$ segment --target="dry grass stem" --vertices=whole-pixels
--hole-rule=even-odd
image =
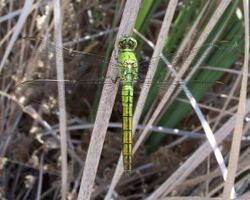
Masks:
[[[229,161],[228,168],[229,169],[223,193],[223,200],[226,200],[231,198],[235,198],[234,194],[231,192],[234,184],[236,172],[237,171],[239,156],[240,151],[241,139],[243,135],[243,126],[245,115],[245,114],[249,112],[246,108],[247,94],[248,71],[249,65],[249,10],[249,1],[243,0],[244,10],[245,35],[245,52],[243,70],[242,80],[241,84],[240,97],[238,107],[233,135]]]
[[[154,192],[146,199],[148,200],[155,199],[161,196],[164,197],[168,195],[173,189],[183,181],[184,181],[187,176],[196,169],[197,166],[201,164],[212,151],[209,142],[206,142],[196,150],[191,157],[182,164],[165,182]],[[217,143],[220,144],[225,138],[229,136],[234,127],[235,122],[237,117],[233,116],[228,120],[227,120],[221,128],[217,131],[216,130],[215,136]],[[248,100],[246,106],[246,112],[250,112],[250,100]]]
[[[177,4],[178,0],[171,0],[169,3],[168,8],[166,11],[164,19],[161,28],[154,52],[152,56],[152,58],[158,57],[161,53],[164,46],[164,42],[167,38],[170,27],[175,11]],[[135,131],[140,119],[143,108],[144,105],[149,91],[151,83],[148,85],[145,84],[143,88],[139,97],[135,111],[133,118],[133,135]],[[121,155],[118,162],[115,173],[112,180],[109,190],[105,198],[107,200],[111,198],[114,189],[116,185],[121,177],[123,169],[122,162],[122,155]],[[159,60],[155,62],[151,61],[149,67],[146,77],[146,80],[151,80],[150,78],[154,76]],[[135,145],[133,152],[134,153],[137,148]]]
[[[78,196],[78,200],[86,200],[90,199],[93,186],[102,149],[107,129],[108,125],[115,99],[118,88],[118,84],[114,84],[111,88],[108,83],[103,89],[99,105],[95,122],[95,126],[93,130],[92,135],[84,168],[80,189]],[[126,3],[118,32],[116,41],[124,34],[131,34],[137,16],[141,1],[139,0],[134,1],[130,0],[126,2]],[[106,76],[111,77],[115,77],[118,73],[113,67],[109,66]],[[111,63],[115,61],[115,51],[113,51],[111,59]]]
[[[230,199],[231,190],[234,186],[238,200],[250,199],[249,186],[249,170],[250,150],[249,146],[250,112],[249,85],[246,81],[250,74],[247,70],[249,55],[249,19],[248,2],[239,0],[201,1],[197,0],[145,1],[138,0],[108,1],[38,0],[14,1],[0,2],[0,52],[2,56],[0,60],[0,166],[1,178],[0,199],[61,199],[65,200],[114,199],[187,200]],[[123,176],[122,151],[123,131],[122,122],[125,112],[121,96],[123,83],[119,76],[117,63],[118,51],[115,43],[124,34],[132,35],[137,41],[138,45],[134,52],[138,60],[138,79],[133,86],[133,160],[131,176]],[[228,172],[224,161],[230,164]],[[224,179],[228,173],[229,178],[225,184]],[[244,39],[244,28],[247,32]]]
[[[61,175],[62,179],[61,186],[62,184],[61,191],[61,198],[62,200],[66,200],[67,198],[68,186],[67,175],[68,177],[67,150],[67,124],[65,96],[65,89],[64,82],[59,82],[58,84],[59,110],[59,115],[60,137],[61,159]],[[61,7],[60,0],[53,0],[54,16],[54,34],[55,42],[57,46],[62,46],[62,26],[61,11]],[[56,51],[56,62],[57,80],[64,80],[64,73],[63,54],[62,50],[58,50],[60,51]]]

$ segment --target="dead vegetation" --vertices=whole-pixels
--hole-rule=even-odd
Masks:
[[[245,85],[248,96],[244,96],[243,89],[247,79],[242,82],[242,73],[246,60],[244,56],[244,47],[246,40],[243,33],[249,26],[237,14],[247,12],[241,1],[235,1],[223,6],[221,1],[180,1],[175,5],[175,1],[160,1],[158,8],[152,5],[152,11],[146,9],[148,1],[143,2],[139,8],[140,1],[64,1],[60,6],[61,33],[63,41],[61,45],[45,42],[38,39],[46,37],[46,41],[59,41],[60,37],[55,34],[55,5],[56,1],[35,1],[30,5],[28,1],[0,1],[0,56],[0,84],[1,88],[0,95],[0,170],[1,176],[0,199],[78,199],[148,199],[166,199],[171,197],[195,199],[197,197],[209,199],[215,197],[227,200],[231,187],[229,182],[224,182],[220,167],[204,132],[204,123],[208,123],[213,132],[227,166],[230,159],[229,176],[233,176],[234,188],[240,200],[249,199],[250,154],[249,141],[249,117],[245,117],[243,106],[246,101],[245,112],[250,113],[249,88]],[[148,95],[145,85],[138,84],[134,108],[135,114],[133,123],[141,129],[136,130],[134,139],[135,149],[133,174],[128,177],[122,175],[121,151],[122,147],[122,131],[120,122],[122,112],[120,100],[119,85],[113,82],[116,72],[114,42],[123,34],[131,34],[134,28],[156,46],[152,50],[146,39],[135,33],[140,44],[136,53],[142,60],[153,55],[154,59],[163,51],[167,58],[171,55],[172,63],[178,65],[178,73],[182,70],[187,73],[178,77],[185,80],[192,71],[184,68],[193,68],[198,63],[193,77],[205,87],[188,85],[202,112],[206,122],[201,123],[196,111],[191,110],[190,101],[184,94],[171,93],[169,87],[179,83],[166,84],[175,80],[176,76],[165,75],[165,66],[155,71],[149,67],[149,61],[141,63],[160,82],[165,80],[165,85],[161,86],[157,94],[150,90]],[[224,49],[216,48],[200,54],[195,48],[207,44],[207,40],[233,41],[236,46],[228,46]],[[61,51],[65,62],[59,62],[64,68],[64,77],[58,77],[57,60]],[[59,103],[58,87],[65,84],[65,108]],[[68,128],[63,130],[61,116],[64,110]],[[164,17],[168,8],[173,11],[173,16]],[[189,16],[186,24],[182,24],[182,15]],[[222,11],[222,17],[218,16],[208,17],[217,12]],[[90,54],[72,53],[73,49]],[[184,52],[180,60],[175,62],[180,52]],[[210,31],[206,32],[208,25],[214,24]],[[31,36],[37,39],[24,39],[23,36]],[[152,81],[146,77],[146,69],[142,79]],[[188,45],[191,50],[187,54],[186,50]],[[65,146],[62,140],[65,131]],[[151,61],[151,65],[157,66],[156,62]],[[143,7],[146,14],[138,9]],[[197,52],[199,59],[194,59]],[[237,155],[231,153],[240,151]],[[218,30],[212,32],[213,27]],[[104,79],[107,83],[102,85]]]

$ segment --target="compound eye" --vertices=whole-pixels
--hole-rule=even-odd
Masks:
[[[130,40],[128,42],[130,48],[133,48],[135,44],[134,41]]]
[[[137,41],[132,37],[126,36],[126,35],[122,38],[121,38],[118,44],[118,47],[121,49],[129,49],[133,50],[135,49],[137,45]]]
[[[137,41],[133,38],[132,37],[129,41],[130,48],[134,50],[135,49],[137,45]]]
[[[126,42],[124,40],[120,40],[122,41],[118,41],[120,42],[118,43],[120,48],[123,48]]]

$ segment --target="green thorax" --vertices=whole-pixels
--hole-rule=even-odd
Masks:
[[[125,35],[119,40],[118,45],[119,53],[118,58],[119,76],[124,84],[128,84],[130,85],[134,83],[137,79],[138,75],[138,64],[137,59],[135,55],[134,50],[136,48],[137,44],[136,40],[133,37]]]

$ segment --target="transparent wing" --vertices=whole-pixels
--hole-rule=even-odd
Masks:
[[[227,41],[217,41],[219,42],[212,43],[208,43],[203,45],[199,48],[191,48],[180,51],[174,52],[176,53],[163,52],[163,54],[174,67],[180,66],[182,64],[186,62],[194,61],[195,62],[196,61],[204,55],[204,59],[208,59],[211,54],[218,52],[222,52],[225,50],[229,53],[232,51],[242,51],[242,46],[235,42]],[[164,64],[160,57],[156,57],[152,58],[144,58],[139,62],[140,70],[144,71],[147,70],[150,63],[150,61],[153,65],[155,62],[159,62],[159,63],[164,65]],[[192,69],[192,65],[188,70],[189,71],[193,70]]]
[[[200,92],[209,90],[213,85],[223,87],[224,83],[217,81],[220,76],[218,72],[212,70],[205,67],[205,66],[211,64],[206,61],[207,60],[216,60],[216,67],[224,67],[222,62],[218,59],[218,55],[222,58],[221,61],[223,61],[223,57],[227,57],[233,54],[241,54],[242,50],[242,45],[235,42],[227,41],[222,41],[214,43],[206,44],[197,49],[193,48],[192,51],[186,50],[181,53],[177,53],[163,54],[172,65],[175,69],[177,73],[182,65],[186,62],[190,62],[189,68],[186,72],[184,77],[181,77],[185,80],[187,78],[187,83],[185,83],[191,90],[191,92]],[[171,84],[173,84],[172,79],[174,78],[167,65],[160,57],[140,61],[139,64],[139,79],[145,78],[146,71],[148,70],[150,63],[155,65],[155,62],[158,62],[158,66],[154,77],[150,77],[149,80],[144,81],[152,81],[152,89],[156,91],[160,94],[164,94]],[[180,87],[179,83],[173,83],[178,84],[176,89],[179,89]],[[155,96],[156,92],[152,95]],[[217,57],[216,59],[213,57]],[[195,64],[198,63],[198,65]]]
[[[27,42],[31,42],[33,43],[31,47],[32,49],[32,54],[38,56],[45,56],[51,58],[54,54],[55,56],[58,51],[62,51],[63,53],[64,58],[64,62],[72,62],[72,60],[76,60],[77,61],[81,60],[82,62],[87,63],[93,64],[93,59],[91,62],[91,58],[94,59],[95,63],[100,64],[106,65],[110,63],[111,61],[110,57],[106,57],[92,53],[79,51],[64,47],[60,46],[57,46],[52,42],[48,40],[42,38],[30,37],[24,37],[23,39]],[[116,62],[114,62],[110,64],[113,66],[116,66]],[[33,63],[38,62],[35,59]]]
[[[60,81],[53,79],[37,79],[33,80],[25,81],[16,85],[16,95],[19,99],[22,98],[25,104],[32,104],[37,105],[42,103],[46,103],[49,107],[57,109],[58,101],[58,84],[64,84],[65,88],[65,92],[66,104],[71,107],[78,107],[82,106],[82,110],[86,109],[86,110],[90,109],[92,102],[94,101],[97,89],[105,84],[112,84],[110,83],[104,83],[108,80],[101,79],[97,80],[98,79],[80,80],[77,81],[73,80],[64,80]]]
[[[95,54],[78,51],[63,47],[59,47],[49,41],[40,38],[30,37],[23,38],[27,41],[32,41],[41,45],[38,47],[33,47],[32,54],[35,56],[33,57],[31,63],[34,67],[36,65],[40,66],[49,62],[51,63],[50,68],[55,70],[55,56],[58,50],[63,51],[64,62],[66,65],[69,64],[71,65],[68,69],[75,72],[79,75],[78,71],[74,69],[81,66],[84,71],[90,66],[99,70],[108,66],[109,63],[112,68],[117,68],[117,64],[116,60],[111,62],[110,58]],[[206,54],[207,58],[209,55],[209,53],[213,53],[213,50],[221,50],[225,49],[228,51],[238,49],[239,47],[238,43],[227,41],[220,41],[218,42],[205,44],[199,48],[187,49],[183,51],[175,53],[170,53],[166,52],[162,54],[175,66],[179,66],[177,65],[189,61],[189,59],[195,61],[195,58],[201,57],[201,54]],[[155,57],[151,59],[143,57],[139,62],[139,76],[145,76],[149,66],[150,62],[153,64],[157,62],[163,63],[160,57]],[[46,60],[42,62],[40,61],[43,60],[38,57],[43,58],[43,56]],[[191,71],[193,67],[189,67],[189,71]]]
[[[63,82],[65,85],[65,93],[68,100],[79,102],[86,102],[91,105],[94,100],[97,89],[101,89],[105,83],[111,85],[119,81],[119,76],[116,81],[108,77],[104,77],[101,72],[102,70],[102,66],[107,66],[110,62],[110,58],[105,57],[94,54],[81,52],[72,50],[62,47],[57,47],[51,42],[31,37],[25,40],[41,44],[37,47],[32,46],[32,55],[28,67],[29,76],[25,79],[29,81],[24,81],[18,85],[17,89],[20,96],[25,96],[28,101],[41,103],[43,99],[49,100],[50,99],[57,99],[57,86],[58,82]],[[154,89],[158,90],[160,94],[163,94],[169,87],[172,84],[171,75],[169,79],[153,79],[153,77],[146,79],[146,74],[149,67],[150,60],[143,59],[139,63],[139,75],[138,81],[134,84],[135,88],[135,93],[139,94],[143,86],[149,87],[152,81]],[[58,50],[63,50],[65,80],[56,80],[56,70],[55,57]],[[196,54],[196,50],[195,49],[191,52],[186,51],[179,55],[177,54],[167,54],[166,57],[170,59],[175,63],[182,58],[185,62],[185,56]],[[196,90],[206,88],[214,83],[214,81],[205,81],[191,80],[188,85],[196,85]],[[216,49],[232,48],[232,44],[227,42],[222,42],[219,44],[208,44],[199,49],[202,51],[207,48],[212,47]],[[160,64],[164,66],[165,71],[159,72],[163,74],[167,72],[165,65],[160,59]],[[152,64],[153,63],[159,60],[159,57],[151,59]],[[110,65],[116,68],[116,64],[115,62]],[[223,83],[217,82],[220,86]],[[234,44],[234,49],[238,46]]]
[[[37,46],[31,45],[31,55],[28,64],[26,76],[25,80],[34,80],[38,79],[55,80],[56,78],[56,56],[59,50],[63,52],[64,71],[64,75],[66,80],[75,80],[73,81],[89,80],[90,82],[88,86],[94,81],[92,80],[103,79],[108,65],[110,63],[111,67],[116,67],[116,62],[111,63],[110,62],[110,58],[105,57],[94,54],[89,53],[85,53],[69,49],[63,47],[59,47],[49,41],[31,37],[24,39],[28,42],[37,43]],[[54,84],[53,82],[49,84]]]
[[[98,88],[102,89],[103,85],[105,84],[110,87],[117,83],[110,79],[106,78],[104,79],[100,79],[78,80],[67,80],[59,81],[55,79],[39,79],[27,81],[20,83],[16,86],[16,94],[21,97],[25,100],[25,104],[35,103],[36,104],[40,104],[43,102],[48,102],[52,106],[56,106],[58,102],[58,84],[64,83],[65,87],[65,93],[66,101],[70,103],[70,105],[74,105],[77,107],[83,104],[87,104],[91,107],[92,103],[93,103],[97,93]],[[143,87],[152,87],[150,88],[158,91],[158,97],[162,97],[172,84],[176,84],[176,89],[180,88],[180,85],[169,80],[170,81],[153,82],[151,86],[150,82],[144,78],[144,81],[140,80],[134,84],[134,94],[136,99],[138,97]],[[197,81],[193,80],[188,83],[188,86],[195,86],[197,91],[206,88],[215,84],[219,86],[225,85],[221,82],[211,82]],[[119,102],[120,100],[122,83],[117,80],[119,85],[119,91],[117,97]],[[120,106],[121,109],[121,103]]]

